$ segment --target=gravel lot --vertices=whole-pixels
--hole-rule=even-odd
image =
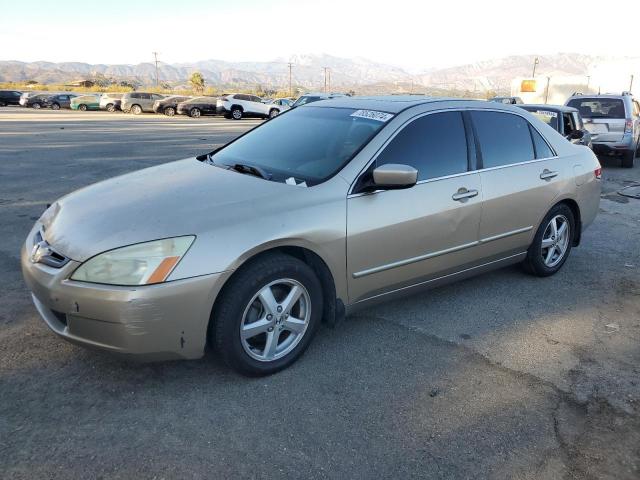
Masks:
[[[49,202],[77,188],[122,173],[204,152],[213,144],[221,144],[259,123],[256,119],[237,122],[208,117],[197,119],[96,113],[37,111],[6,107],[0,111],[0,478],[47,478],[405,478],[638,479],[640,473],[640,200],[621,197],[616,191],[640,178],[640,167],[626,171],[615,161],[603,161],[605,184],[600,214],[558,276],[545,279],[526,276],[515,266],[359,313],[334,329],[323,328],[304,357],[291,368],[270,378],[248,379],[232,374],[211,352],[201,361],[146,364],[130,363],[67,344],[51,333],[37,315],[21,277],[18,252],[27,232]]]

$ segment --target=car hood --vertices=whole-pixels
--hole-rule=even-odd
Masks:
[[[301,194],[306,189],[270,181],[218,167],[190,158],[153,167],[110,179],[78,190],[58,200],[45,212],[40,220],[43,227],[45,240],[60,253],[76,261],[83,261],[99,253],[123,246],[162,238],[203,233],[241,220],[238,212],[251,210],[256,216],[280,203],[282,199]]]

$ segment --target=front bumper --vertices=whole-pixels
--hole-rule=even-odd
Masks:
[[[66,340],[78,345],[105,350],[125,356],[148,361],[176,359],[194,359],[202,356],[206,347],[208,323],[214,301],[229,273],[212,274],[148,286],[124,287],[94,284],[69,280],[71,274],[80,264],[72,260],[62,268],[53,268],[43,264],[30,262],[29,253],[29,239],[21,251],[21,262],[24,279],[31,292],[36,308],[49,328]]]

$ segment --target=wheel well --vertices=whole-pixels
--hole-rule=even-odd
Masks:
[[[243,112],[244,110],[242,106],[237,104],[233,104],[230,109],[231,110],[235,109],[236,108]]]
[[[577,246],[580,244],[582,227],[580,210],[578,204],[574,200],[570,199],[566,199],[558,203],[567,205],[572,211],[575,221],[575,233],[573,241],[573,246]]]
[[[270,254],[277,253],[285,254],[296,258],[302,261],[311,267],[316,274],[322,286],[323,298],[323,315],[322,322],[332,326],[337,322],[344,313],[344,306],[341,300],[336,298],[336,293],[334,280],[330,270],[322,258],[312,251],[303,247],[291,246],[281,246],[260,252],[247,260],[229,277],[219,292],[212,307],[208,330],[208,337],[209,339],[213,323],[213,318],[216,307],[224,292],[226,286],[233,277],[241,270],[245,268],[258,259]]]
[[[138,104],[133,104],[130,108],[132,109],[137,106],[137,107],[141,108],[142,107]]]

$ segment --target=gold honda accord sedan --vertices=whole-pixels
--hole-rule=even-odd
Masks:
[[[519,262],[529,274],[548,277],[560,269],[599,210],[601,167],[590,149],[570,143],[550,127],[519,107],[479,101],[397,96],[338,98],[295,108],[263,124],[211,153],[130,173],[75,191],[52,204],[35,224],[22,249],[22,270],[36,307],[49,328],[69,342],[144,359],[200,358],[209,344],[216,349],[228,365],[247,375],[269,374],[287,367],[306,350],[322,321],[331,324],[360,307]]]

